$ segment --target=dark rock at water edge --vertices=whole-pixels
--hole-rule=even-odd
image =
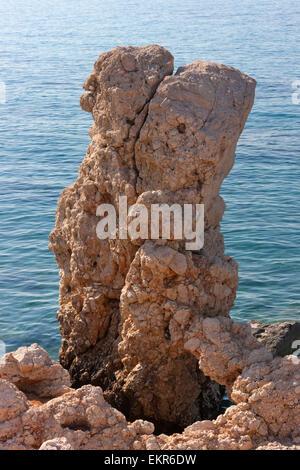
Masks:
[[[279,356],[283,357],[287,355],[294,354],[300,345],[300,322],[282,322],[271,324],[264,324],[254,320],[249,322],[254,336],[261,342],[272,352],[274,356]],[[299,345],[294,343],[299,340]]]

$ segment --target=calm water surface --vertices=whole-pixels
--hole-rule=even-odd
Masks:
[[[241,320],[258,319],[267,322],[292,319],[300,321],[300,257],[299,238],[300,216],[299,206],[300,186],[300,105],[292,104],[293,82],[300,79],[300,4],[298,0],[273,1],[231,0],[116,1],[17,0],[0,3],[0,81],[6,85],[6,103],[0,105],[0,335],[9,350],[37,341],[56,358],[60,340],[56,314],[58,306],[58,271],[52,253],[48,251],[48,235],[54,224],[57,199],[63,188],[73,182],[89,141],[88,129],[91,124],[90,115],[81,111],[78,102],[83,82],[90,73],[94,62],[99,54],[118,45],[142,45],[157,43],[169,49],[175,57],[177,67],[198,59],[225,63],[249,74],[257,80],[256,102],[238,146],[235,167],[223,185],[222,192],[227,208],[222,224],[227,250],[239,263],[240,282],[232,317]]]

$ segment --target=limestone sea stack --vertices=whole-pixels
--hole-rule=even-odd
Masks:
[[[6,354],[0,364],[0,449],[82,450],[89,449],[203,450],[300,449],[300,359],[295,355],[277,357],[279,348],[261,332],[255,338],[249,324],[234,322],[229,316],[238,285],[238,264],[225,253],[220,224],[226,206],[218,193],[234,162],[236,145],[254,101],[255,80],[227,66],[198,61],[180,68],[173,75],[173,56],[163,48],[157,45],[144,47],[119,47],[100,56],[84,86],[87,92],[80,100],[83,109],[92,113],[94,123],[90,131],[91,140],[75,183],[63,191],[58,203],[55,227],[50,236],[50,244],[60,269],[60,308],[58,316],[62,337],[60,364],[54,362],[43,349],[35,345]],[[195,250],[188,250],[185,238],[176,238],[173,230],[165,239],[130,238],[100,239],[97,235],[97,206],[110,203],[120,212],[120,196],[127,196],[128,205],[139,203],[149,207],[153,204],[204,204],[204,246]],[[225,388],[233,405],[220,415],[220,401]]]
[[[255,81],[239,71],[222,65],[198,61],[180,68],[173,76],[173,56],[161,46],[120,47],[101,55],[95,64],[93,72],[83,86],[88,93],[80,98],[81,107],[92,114],[95,123],[90,129],[91,142],[79,170],[78,180],[64,191],[59,199],[55,227],[50,236],[50,244],[60,269],[60,309],[58,317],[63,338],[59,361],[70,371],[73,384],[77,386],[89,383],[101,386],[108,401],[126,414],[129,419],[146,418],[156,423],[162,431],[182,429],[197,420],[214,417],[218,414],[222,391],[219,385],[211,381],[198,369],[196,359],[184,346],[180,334],[197,314],[212,317],[226,317],[233,304],[238,283],[237,263],[224,254],[223,236],[220,232],[220,223],[225,207],[219,192],[221,184],[233,165],[236,145],[254,101]],[[155,203],[205,204],[205,246],[196,252],[187,251],[182,240],[98,240],[96,232],[97,221],[96,210],[100,203],[113,203],[118,213],[119,195],[128,197],[128,205],[136,203],[148,205]]]

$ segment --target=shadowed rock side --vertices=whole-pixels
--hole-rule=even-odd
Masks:
[[[224,244],[219,225],[226,205],[219,195],[221,184],[233,165],[236,145],[253,103],[255,86],[254,80],[230,67],[198,61],[180,68],[173,76],[173,56],[160,46],[117,48],[100,56],[84,86],[88,93],[81,97],[81,107],[92,114],[94,123],[89,133],[92,139],[75,183],[63,191],[58,203],[55,227],[50,236],[50,244],[60,269],[60,308],[58,315],[62,337],[60,362],[68,369],[74,386],[91,383],[102,386],[106,400],[126,414],[128,419],[145,418],[154,422],[158,430],[166,432],[182,429],[197,420],[217,417],[223,388],[203,374],[190,350],[184,348],[180,335],[197,314],[206,317],[227,317],[233,304],[238,283],[238,271],[236,262],[224,254]],[[136,240],[99,240],[96,235],[96,207],[102,203],[113,203],[118,213],[118,196],[127,195],[129,205],[138,202],[147,205],[154,203],[205,203],[205,246],[198,252],[185,251],[185,242],[178,240],[154,241]]]
[[[282,357],[286,355],[294,354],[299,356],[300,336],[300,322],[282,322],[271,324],[265,324],[252,320],[250,323],[253,335],[271,351],[274,355]]]

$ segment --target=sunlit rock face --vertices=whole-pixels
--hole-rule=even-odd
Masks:
[[[94,70],[84,85],[86,92],[80,99],[81,108],[92,113],[94,123],[90,130],[91,141],[74,184],[64,190],[58,202],[55,227],[50,236],[50,244],[60,269],[60,308],[58,315],[62,337],[60,361],[69,371],[74,385],[93,384],[103,387],[105,398],[131,420],[144,418],[156,423],[157,429],[165,432],[180,430],[198,420],[213,418],[218,415],[223,388],[208,377],[209,368],[198,369],[199,349],[190,348],[187,335],[199,330],[199,318],[226,318],[233,304],[238,283],[237,262],[224,254],[224,245],[220,227],[225,205],[219,194],[221,185],[234,163],[236,145],[254,101],[255,81],[235,69],[217,64],[198,61],[180,68],[173,75],[173,56],[162,47],[155,45],[144,47],[120,47],[101,55],[95,63]],[[128,204],[141,203],[149,207],[152,203],[205,204],[205,230],[204,245],[201,250],[189,251],[183,239],[149,240],[144,239],[100,240],[96,235],[97,207],[102,203],[112,203],[119,214],[119,196],[127,196]],[[218,380],[219,373],[210,377]],[[227,386],[228,381],[218,381]]]

